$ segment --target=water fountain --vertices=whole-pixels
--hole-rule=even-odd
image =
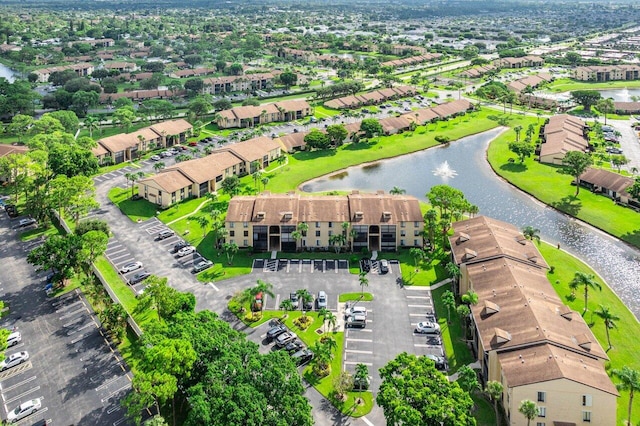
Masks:
[[[438,166],[433,172],[434,176],[439,176],[445,178],[452,178],[456,176],[457,172],[450,167],[447,160],[446,162],[446,160]]]

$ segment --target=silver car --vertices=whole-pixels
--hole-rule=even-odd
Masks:
[[[25,350],[21,352],[15,353],[7,357],[4,361],[0,362],[0,372],[16,366],[22,363],[27,361],[29,358],[29,354]]]
[[[194,246],[188,246],[184,247],[177,252],[177,256],[179,257],[183,257],[193,253],[197,250],[196,249]]]
[[[120,270],[121,273],[126,273],[142,268],[143,264],[140,262],[132,262],[123,266]]]

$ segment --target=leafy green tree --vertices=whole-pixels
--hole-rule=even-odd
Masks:
[[[220,98],[222,99],[217,100],[213,103],[213,107],[214,107],[216,111],[219,111],[231,109],[233,105],[232,104],[230,100],[225,98]]]
[[[40,119],[35,121],[29,131],[32,134],[47,134],[55,132],[60,132],[64,131],[64,127],[62,125],[60,121],[49,115],[45,114]]]
[[[333,124],[326,127],[326,133],[329,138],[331,145],[336,146],[341,146],[348,135],[348,132],[343,124]]]
[[[57,270],[56,276],[60,282],[64,282],[74,276],[75,272],[79,270],[81,263],[80,251],[82,250],[82,238],[74,234],[66,235],[53,235],[46,239],[43,244],[30,251],[27,257],[27,262],[37,267],[36,271],[41,272],[51,270]]]
[[[414,264],[416,268],[416,272],[418,269],[419,262],[423,261],[426,257],[426,253],[422,249],[413,247],[409,251],[409,253],[414,260]]]
[[[451,321],[451,317],[450,317],[452,308],[453,309],[455,309],[456,305],[455,295],[450,290],[446,290],[443,294],[441,299],[446,308],[447,308],[448,320],[449,324]]]
[[[576,190],[575,196],[578,196],[580,187],[580,180],[579,178],[593,162],[589,154],[579,151],[571,151],[566,153],[564,158],[561,160],[564,167],[564,173],[568,174],[574,177],[575,180]]]
[[[339,400],[343,400],[345,394],[353,388],[354,383],[354,379],[352,375],[347,371],[342,371],[341,373],[334,377],[332,383],[336,398]]]
[[[79,127],[79,120],[75,112],[71,111],[55,111],[53,112],[44,114],[43,117],[48,116],[56,119],[60,122],[64,129],[65,133],[75,134]]]
[[[574,273],[574,277],[569,284],[570,287],[573,288],[583,287],[584,293],[584,311],[586,312],[588,309],[588,293],[589,289],[596,289],[601,290],[602,286],[597,282],[593,274],[589,274],[579,271]]]
[[[469,289],[466,293],[461,296],[461,300],[463,304],[470,305],[475,305],[479,302],[478,294],[473,291],[473,290]]]
[[[621,167],[629,163],[630,161],[626,156],[622,155],[613,155],[609,158],[611,158],[611,163],[617,168],[618,172],[619,174],[621,170]]]
[[[534,401],[528,400],[523,400],[520,404],[518,410],[527,420],[527,426],[529,426],[531,421],[537,417],[539,413],[539,410],[537,406]]]
[[[330,137],[325,133],[319,130],[314,128],[308,134],[304,136],[304,141],[307,146],[312,149],[320,149],[318,150],[326,149],[330,146],[331,142]]]
[[[530,157],[535,151],[535,147],[530,143],[526,141],[516,141],[508,143],[509,150],[518,156],[520,163],[524,162],[525,158]]]
[[[12,119],[11,123],[8,127],[8,131],[18,137],[18,142],[21,142],[23,137],[25,136],[31,127],[34,123],[33,117],[27,115],[21,114],[16,114]]]
[[[139,371],[134,376],[132,382],[132,387],[133,391],[126,397],[124,404],[127,408],[128,416],[133,419],[136,424],[140,424],[142,416],[142,410],[154,404],[156,408],[156,412],[160,412],[160,406],[173,398],[178,389],[176,377],[161,371],[152,371],[149,372]]]
[[[362,120],[360,127],[360,131],[364,132],[366,138],[371,138],[375,135],[383,135],[383,130],[382,126],[377,119],[373,118],[367,118]]]
[[[504,388],[501,382],[495,381],[488,381],[485,390],[491,400],[493,404],[496,420],[496,426],[500,426],[502,423],[499,415],[498,404],[501,399],[503,394]]]
[[[150,309],[155,309],[159,320],[167,320],[181,312],[191,312],[195,307],[195,296],[191,293],[181,293],[171,287],[167,283],[167,278],[161,278],[153,275],[146,279],[147,286],[144,292],[139,298],[139,302],[134,311],[138,313],[144,312]]]
[[[602,99],[601,92],[594,90],[578,90],[570,92],[571,98],[578,104],[582,106],[586,112],[590,111],[592,106],[596,105]]]
[[[600,304],[599,309],[594,312],[596,315],[602,319],[604,324],[607,338],[608,346],[608,350],[612,348],[609,331],[614,328],[617,328],[616,321],[620,321],[620,317],[611,312],[609,308]]]
[[[481,389],[481,385],[480,385],[476,371],[466,365],[461,367],[458,371],[458,377],[456,380],[461,388],[468,393],[472,393]]]
[[[72,106],[74,111],[80,116],[85,117],[89,109],[94,107],[98,105],[99,97],[98,93],[94,91],[85,91],[81,90],[74,93],[72,97]]]
[[[99,313],[99,317],[102,323],[111,333],[115,338],[121,341],[126,332],[128,314],[125,309],[121,304],[112,303]]]
[[[279,79],[282,84],[288,89],[292,86],[296,85],[297,81],[297,74],[293,72],[289,71],[285,71],[279,75]]]
[[[91,267],[95,261],[99,256],[103,255],[107,248],[108,240],[108,236],[101,231],[93,230],[94,231],[89,231],[81,235],[81,250],[79,256],[81,263],[81,267],[88,278],[91,274]]]
[[[128,133],[131,126],[136,117],[136,116],[132,108],[126,107],[122,107],[115,110],[113,114],[113,122],[116,123]]]
[[[236,175],[232,175],[227,177],[222,181],[221,186],[222,191],[228,194],[232,197],[239,194],[240,190],[240,183],[239,179]]]
[[[626,189],[627,193],[633,198],[637,200],[640,200],[640,175],[639,177],[635,177],[634,182],[633,184]]]
[[[388,425],[420,426],[424,425],[469,426],[477,424],[471,413],[473,401],[469,395],[461,388],[457,382],[449,382],[448,378],[436,369],[432,360],[404,352],[379,370],[382,380],[376,401],[382,408]]]
[[[635,392],[640,392],[640,371],[634,369],[628,366],[623,366],[622,369],[616,369],[612,370],[613,376],[619,379],[621,382],[616,384],[616,388],[620,391],[629,391],[629,399],[627,417],[627,424],[632,425],[632,413],[633,401]]]

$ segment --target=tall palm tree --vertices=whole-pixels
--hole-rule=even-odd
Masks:
[[[526,417],[527,421],[527,426],[530,426],[530,422],[538,416],[539,412],[537,405],[533,401],[529,400],[523,400],[520,404],[518,411]]]
[[[309,304],[313,300],[313,296],[305,289],[300,289],[296,291],[296,295],[298,296],[299,300],[299,302],[303,316],[306,316],[305,305]]]
[[[166,167],[166,165],[164,162],[160,161],[158,162],[157,162],[153,165],[153,169],[157,172],[158,172]]]
[[[495,413],[496,421],[496,425],[500,426],[501,424],[498,407],[498,403],[502,397],[504,388],[501,382],[495,381],[488,381],[486,386],[485,391],[489,396],[493,403]]]
[[[89,132],[89,135],[92,139],[93,135],[93,131],[99,127],[99,125],[100,121],[98,117],[92,115],[88,115],[84,120],[84,124],[86,128],[87,128]]]
[[[596,289],[601,290],[601,285],[595,280],[595,276],[593,274],[589,274],[579,271],[575,273],[573,280],[569,284],[571,288],[576,288],[582,286],[584,287],[584,313],[588,310],[587,302],[588,304],[588,293],[589,289]]]
[[[354,382],[358,383],[363,384],[367,382],[369,374],[368,368],[365,364],[357,363],[355,369]],[[362,384],[358,388],[359,395],[361,395],[363,388]],[[361,398],[361,396],[358,397]]]
[[[603,305],[599,305],[599,309],[596,311],[594,313],[603,320],[605,327],[608,344],[608,350],[612,348],[609,331],[610,329],[617,328],[615,321],[621,320],[618,316],[611,312],[609,308]]]
[[[334,329],[336,325],[337,321],[337,316],[330,311],[326,311],[328,312],[324,315],[324,319],[323,323],[329,324],[328,325],[330,329]]]
[[[251,294],[255,297],[257,294],[262,293],[265,295],[272,296],[270,297],[275,297],[275,294],[273,292],[273,286],[272,284],[259,279],[257,281],[257,285],[251,288],[250,290],[250,294]],[[264,309],[264,302],[263,304],[261,309]]]
[[[519,141],[520,137],[520,134],[523,129],[523,127],[519,125],[517,126],[516,126],[512,129],[515,131],[516,135],[516,142]]]
[[[540,230],[531,226],[527,226],[522,229],[523,236],[525,237],[525,238],[533,241],[540,242]]]
[[[359,275],[359,285],[361,286],[362,290],[362,296],[364,293],[364,288],[369,286],[369,281],[366,277],[366,272],[362,271]]]
[[[622,369],[615,369],[612,371],[613,375],[621,380],[621,383],[616,384],[616,388],[621,391],[629,391],[629,399],[627,419],[627,424],[632,426],[631,415],[632,411],[634,394],[636,391],[640,391],[640,371],[631,368],[625,365]]]
[[[461,301],[466,304],[469,305],[476,305],[478,302],[478,294],[472,290],[470,289],[465,294],[461,296]]]
[[[401,195],[406,193],[406,190],[403,189],[396,186],[395,186],[388,192],[392,195]]]

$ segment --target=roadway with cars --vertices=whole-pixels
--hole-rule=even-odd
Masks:
[[[0,270],[0,296],[9,308],[9,314],[0,321],[0,326],[11,330],[16,329],[21,335],[21,341],[6,350],[7,356],[23,351],[29,353],[29,359],[0,373],[0,394],[2,398],[1,417],[6,418],[9,411],[34,399],[40,399],[40,407],[36,412],[18,420],[16,424],[23,425],[49,421],[54,424],[97,425],[128,425],[125,414],[120,402],[131,386],[129,371],[117,352],[103,334],[98,320],[81,293],[74,291],[58,298],[49,298],[44,291],[46,273],[36,273],[33,267],[26,262],[27,252],[39,244],[19,242],[18,235],[24,228],[13,229],[21,217],[11,220],[4,212],[0,212],[0,239],[4,242],[0,248],[0,258],[3,266]]]

